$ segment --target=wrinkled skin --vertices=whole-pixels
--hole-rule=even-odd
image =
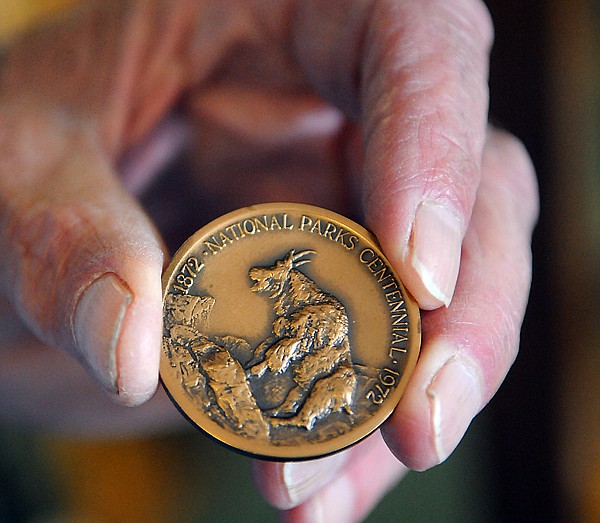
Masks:
[[[259,490],[292,521],[359,521],[408,468],[426,469],[444,460],[457,445],[472,419],[495,393],[515,357],[530,280],[530,236],[537,214],[537,194],[533,170],[524,148],[511,136],[487,128],[487,65],[493,30],[486,9],[476,0],[303,1],[105,1],[86,4],[66,18],[24,37],[8,51],[0,80],[0,278],[3,298],[0,349],[0,416],[4,421],[96,434],[156,430],[180,425],[179,415],[156,390],[161,328],[160,273],[168,255],[164,243],[175,244],[216,214],[252,203],[287,200],[316,204],[359,217],[377,235],[389,259],[424,311],[422,355],[403,399],[379,433],[337,456],[300,464],[255,463]],[[187,166],[155,179],[161,164],[183,149]],[[104,400],[102,388],[116,401]]]

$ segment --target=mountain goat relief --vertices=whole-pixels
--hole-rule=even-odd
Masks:
[[[254,267],[249,271],[250,278],[255,282],[252,288],[253,292],[266,293],[274,300],[275,319],[272,336],[259,345],[247,373],[252,377],[261,377],[268,371],[277,374],[285,372],[292,363],[296,362],[293,372],[294,387],[281,405],[266,413],[276,419],[271,423],[275,426],[290,425],[311,429],[316,421],[334,412],[343,410],[352,415],[352,407],[356,378],[353,370],[348,335],[348,318],[344,307],[337,298],[321,290],[316,283],[299,271],[298,267],[309,262],[314,251],[306,250],[297,253],[293,250],[271,267]]]
[[[253,283],[251,290],[268,296],[273,302],[274,317],[271,334],[254,348],[245,340],[231,335],[209,336],[202,333],[214,303],[213,297],[170,294],[165,301],[167,315],[164,346],[173,367],[178,366],[183,388],[213,420],[250,437],[269,439],[274,431],[286,427],[311,431],[317,422],[339,412],[349,424],[354,420],[353,406],[357,380],[348,337],[349,322],[345,307],[336,297],[324,291],[298,268],[309,263],[315,252],[311,250],[291,251],[271,265],[251,267],[248,274]],[[290,385],[285,389],[282,401],[275,401],[275,407],[264,407],[254,393],[265,381],[285,377]]]

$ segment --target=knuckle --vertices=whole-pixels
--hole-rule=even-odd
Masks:
[[[485,121],[466,123],[464,114],[456,111],[456,107],[461,105],[446,85],[453,80],[444,81],[409,87],[400,83],[380,102],[367,121],[365,137],[366,149],[366,174],[364,186],[365,201],[367,206],[373,201],[376,205],[381,200],[396,199],[399,191],[407,191],[436,200],[448,201],[455,208],[467,224],[481,175],[481,151],[485,134]]]
[[[456,208],[465,219],[470,214],[480,176],[480,167],[473,159],[475,155],[468,149],[467,138],[452,136],[444,131],[444,127],[431,122],[431,118],[425,118],[419,127],[419,135],[418,142],[422,157],[425,163],[420,169],[424,196],[437,200],[446,201]],[[435,115],[431,117],[439,121],[439,116]]]

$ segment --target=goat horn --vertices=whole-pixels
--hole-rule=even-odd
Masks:
[[[312,260],[310,259],[306,259],[295,262],[294,263],[294,267],[296,268],[300,266],[310,262]]]
[[[316,254],[316,251],[308,249],[308,250],[301,251],[292,255],[292,261],[295,263],[305,256],[309,255]],[[305,263],[309,261],[310,260],[304,260],[303,263]]]

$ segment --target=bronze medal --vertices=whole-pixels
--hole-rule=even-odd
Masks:
[[[333,212],[311,206],[288,203],[275,203],[248,207],[223,216],[196,232],[177,252],[163,277],[164,326],[160,373],[163,384],[172,400],[191,422],[222,443],[244,453],[271,460],[301,460],[330,454],[360,441],[386,420],[397,404],[417,361],[420,344],[420,317],[418,307],[405,290],[382,253],[374,236],[356,223]]]

